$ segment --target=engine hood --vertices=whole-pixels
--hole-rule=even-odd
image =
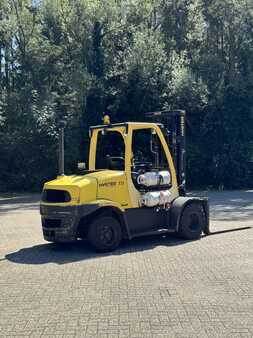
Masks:
[[[82,203],[94,201],[99,198],[107,197],[108,198],[107,194],[103,193],[104,189],[108,191],[108,187],[110,187],[110,182],[118,182],[119,180],[123,182],[124,172],[120,171],[103,170],[101,171],[93,172],[82,175],[78,175],[60,176],[53,180],[48,182],[44,184],[44,189],[64,190],[69,192],[71,196],[71,204]],[[98,186],[100,187],[98,190]]]
[[[85,191],[86,200],[89,201],[89,200],[93,200],[96,198],[97,186],[97,182],[96,178],[91,177],[88,175],[83,176],[75,175],[72,175],[68,176],[60,176],[58,177],[54,180],[47,182],[44,186],[44,190],[47,189],[60,190],[64,190],[69,192],[71,196],[71,204],[80,202],[80,196],[82,191]]]

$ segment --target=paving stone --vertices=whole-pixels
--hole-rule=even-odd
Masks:
[[[38,195],[10,200],[0,199],[0,337],[54,337],[121,338],[196,337],[253,337],[253,229],[223,233],[204,237],[198,241],[185,241],[172,237],[164,237],[156,236],[136,239],[130,242],[125,241],[118,250],[109,254],[95,254],[85,241],[61,246],[43,241],[38,208]],[[253,227],[253,191],[209,193],[211,204],[212,231],[218,231],[240,227]]]

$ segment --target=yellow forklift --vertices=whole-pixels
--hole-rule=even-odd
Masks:
[[[209,234],[209,207],[207,198],[186,196],[185,185],[185,110],[169,111],[152,112],[145,114],[150,122],[130,122],[111,124],[109,116],[104,115],[104,124],[90,127],[89,133],[90,137],[89,162],[87,171],[84,163],[79,163],[77,173],[73,175],[64,175],[64,129],[60,129],[59,156],[59,174],[55,180],[45,183],[42,194],[40,209],[44,239],[51,242],[66,242],[81,239],[87,239],[96,250],[101,252],[110,251],[116,249],[123,238],[130,239],[139,236],[177,232],[182,238],[191,240],[200,238],[202,233]]]

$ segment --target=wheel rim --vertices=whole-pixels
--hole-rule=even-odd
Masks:
[[[109,246],[113,244],[114,244],[115,240],[115,235],[112,227],[108,225],[100,225],[98,228],[98,237],[100,241],[103,245]]]
[[[199,218],[197,214],[195,213],[194,213],[190,215],[190,221],[189,228],[191,231],[195,231],[199,229]]]

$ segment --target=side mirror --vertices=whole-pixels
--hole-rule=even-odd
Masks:
[[[78,162],[77,166],[78,168],[78,170],[85,170],[86,168],[86,163],[84,162]]]

